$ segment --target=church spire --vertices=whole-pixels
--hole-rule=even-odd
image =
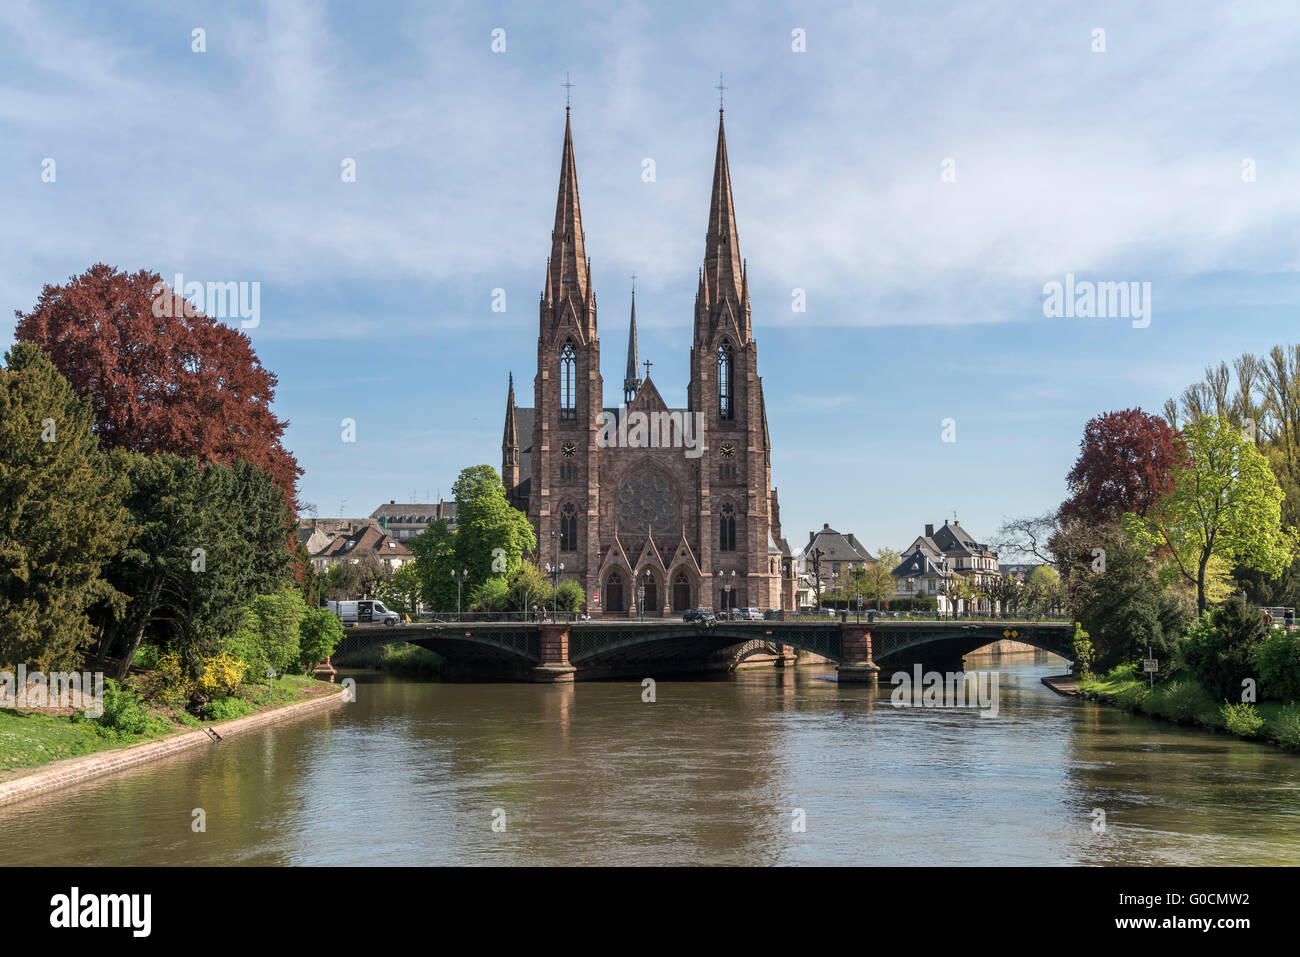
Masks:
[[[547,286],[549,296],[561,301],[572,296],[585,304],[589,297],[590,286],[589,265],[585,253],[585,243],[582,226],[569,110],[566,106],[566,120],[559,186],[552,238],[552,250],[548,268]]]
[[[508,393],[503,440],[503,452],[518,449],[515,397],[513,387],[513,376],[510,372],[509,379]]]
[[[719,126],[703,273],[709,300],[717,303],[728,297],[735,303],[740,303],[740,282],[742,271],[726,145],[723,112],[719,110]]]
[[[624,399],[625,405],[630,405],[639,390],[641,382],[638,376],[638,350],[635,309],[635,287],[633,283],[631,312],[627,358],[627,365],[624,386]]]

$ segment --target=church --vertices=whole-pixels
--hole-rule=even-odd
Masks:
[[[721,109],[703,265],[698,278],[685,407],[670,407],[638,359],[635,300],[633,289],[622,400],[617,407],[604,406],[596,302],[581,215],[570,114],[567,107],[556,210],[540,308],[533,407],[518,407],[510,374],[502,449],[502,478],[510,502],[528,515],[537,535],[539,564],[563,565],[560,577],[583,585],[592,617],[673,616],[693,607],[721,611],[737,608],[794,609],[795,557],[781,534],[777,490],[771,486],[770,439],[752,326],[746,264],[740,253]]]

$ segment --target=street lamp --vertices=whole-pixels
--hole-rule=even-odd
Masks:
[[[549,562],[545,566],[545,571],[552,576],[553,582],[553,620],[558,621],[558,576],[564,569],[563,563],[558,562],[554,567]]]
[[[720,569],[717,574],[722,589],[724,610],[730,615],[731,608],[729,595],[734,586],[734,580],[736,573],[733,569],[729,576]]]
[[[457,621],[461,616],[461,591],[463,583],[467,580],[468,576],[467,570],[463,570],[458,573],[454,569],[451,573],[452,579],[456,582],[458,587],[457,610]]]
[[[645,585],[645,578],[643,577],[639,582],[636,593],[639,609],[640,622],[644,622],[644,601],[646,588]]]

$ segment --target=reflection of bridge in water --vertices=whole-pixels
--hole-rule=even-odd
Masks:
[[[929,670],[960,671],[963,656],[992,643],[1009,638],[1072,660],[1073,625],[1064,622],[952,621],[798,622],[778,621],[705,623],[657,620],[652,622],[610,621],[556,623],[486,622],[415,624],[400,627],[362,626],[350,629],[335,653],[342,654],[375,644],[410,642],[445,656],[452,674],[536,681],[549,681],[722,669],[753,655],[771,654],[778,665],[787,659],[789,650],[804,650],[836,662],[839,681],[873,681],[881,669],[909,668],[918,662]]]

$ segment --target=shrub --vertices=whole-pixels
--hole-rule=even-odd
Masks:
[[[145,670],[151,670],[155,668],[162,653],[161,648],[156,644],[145,642],[138,647],[130,665]]]
[[[185,669],[179,653],[172,650],[159,656],[154,670],[147,683],[146,691],[151,698],[175,706],[188,706],[196,693],[196,685]]]
[[[208,702],[199,709],[199,713],[202,718],[209,721],[218,721],[227,720],[244,716],[254,711],[254,706],[245,699],[231,696],[219,696]]]
[[[1150,694],[1149,688],[1145,684],[1139,683],[1134,684],[1123,687],[1113,694],[1112,699],[1116,706],[1136,711],[1142,708]]]
[[[95,731],[103,737],[114,738],[154,733],[168,729],[166,723],[148,712],[144,701],[139,694],[109,678],[105,683],[103,699],[103,712],[95,721]]]
[[[237,694],[240,689],[247,665],[226,650],[215,656],[204,659],[202,672],[198,680],[198,688],[205,695],[209,696],[219,692],[227,694]]]
[[[1292,704],[1283,709],[1281,713],[1273,721],[1271,729],[1274,737],[1282,746],[1290,750],[1300,750],[1300,705]]]
[[[1248,605],[1238,596],[1232,596],[1214,611],[1206,614],[1192,624],[1180,652],[1181,663],[1218,699],[1237,698],[1240,694],[1243,679],[1255,677],[1251,659],[1255,649],[1266,640],[1269,630],[1263,611]]]
[[[1176,679],[1162,686],[1157,693],[1148,698],[1148,709],[1155,713],[1177,721],[1190,721],[1207,712],[1214,713],[1214,705],[1203,688],[1193,681],[1184,679]]]
[[[574,613],[579,612],[586,600],[585,592],[581,585],[575,580],[565,580],[560,582],[555,592],[555,603],[560,613]]]
[[[327,608],[318,608],[308,612],[299,626],[299,666],[304,674],[308,673],[319,664],[331,656],[344,633],[343,626],[339,618]]]
[[[1261,698],[1286,702],[1300,700],[1300,635],[1275,627],[1264,641],[1253,649],[1250,659],[1258,673]]]
[[[1107,672],[1103,680],[1109,683],[1121,683],[1138,680],[1143,677],[1139,662],[1129,662],[1116,665]]]
[[[1225,702],[1220,709],[1224,724],[1229,731],[1244,737],[1256,737],[1264,726],[1264,721],[1253,704]]]

